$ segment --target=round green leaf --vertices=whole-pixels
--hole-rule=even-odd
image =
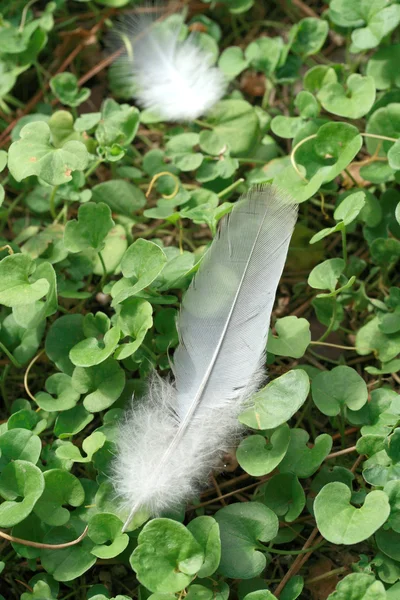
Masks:
[[[50,79],[50,85],[51,89],[55,95],[61,102],[62,104],[74,107],[78,106],[87,100],[90,95],[90,88],[78,88],[78,81],[76,76],[72,73],[67,72],[63,72],[56,75]]]
[[[386,555],[396,561],[400,561],[400,534],[392,529],[383,529],[383,528],[376,532],[375,538],[378,548]]]
[[[292,429],[290,432],[290,441],[288,449],[285,456],[279,466],[280,473],[285,473],[290,472],[295,474],[300,478],[306,478],[311,476],[319,467],[323,461],[330,452],[332,447],[332,438],[327,434],[322,434],[315,439],[314,447],[310,448],[307,445],[309,439],[309,435],[304,429]]]
[[[51,549],[43,549],[41,553],[41,562],[45,570],[53,576],[56,581],[71,581],[78,578],[95,564],[97,558],[90,553],[94,544],[87,535],[80,543],[66,548],[55,551]],[[72,541],[78,537],[83,531],[84,527],[84,523],[75,519],[71,519],[69,523],[69,527],[61,527],[53,528],[45,535],[44,542],[50,544],[60,544]]]
[[[172,520],[162,518],[152,520],[143,528],[138,538],[138,545],[131,556],[130,561],[132,567],[136,572],[139,581],[153,592],[177,592],[187,587],[204,563],[204,556],[200,546],[194,537],[184,525]]]
[[[268,442],[262,435],[253,435],[246,438],[240,443],[236,453],[237,459],[241,467],[249,474],[255,476],[261,476],[270,473],[277,467],[284,457],[289,445],[290,437],[290,430],[287,424],[283,424],[273,432]]]
[[[308,284],[315,289],[327,289],[333,292],[345,267],[345,261],[340,258],[336,258],[332,259],[329,259],[317,265],[311,272],[308,278]]]
[[[73,408],[62,412],[57,418],[54,428],[54,434],[61,439],[73,436],[81,431],[94,419],[94,415],[89,413],[83,406],[78,405]]]
[[[274,476],[265,484],[260,488],[260,493],[262,494],[265,505],[272,509],[278,517],[284,517],[285,522],[290,522],[296,519],[301,513],[305,505],[305,494],[301,485],[297,477],[292,473],[281,473]]]
[[[37,502],[34,509],[35,514],[46,524],[54,526],[58,526],[66,524],[70,517],[70,512],[62,505],[67,504],[74,507],[80,506],[84,500],[84,490],[79,480],[75,476],[68,472],[61,469],[52,469],[44,473],[45,488],[43,493]]]
[[[84,144],[78,141],[69,141],[60,148],[56,149],[50,143],[50,129],[48,124],[42,121],[37,121],[25,125],[20,132],[20,139],[12,143],[9,149],[8,166],[11,173],[16,180],[20,181],[32,175],[36,175],[51,186],[60,185],[73,179],[71,173],[76,170],[81,171],[86,168],[88,161],[88,153]]]
[[[87,394],[83,401],[84,407],[90,412],[98,412],[104,410],[109,407],[118,399],[121,394],[125,384],[125,372],[114,359],[110,358],[99,365],[87,368],[76,367],[72,377],[72,381],[74,388],[82,394]]]
[[[357,349],[358,354],[363,355],[368,355],[373,351],[382,362],[388,362],[395,358],[400,353],[400,331],[390,335],[384,334],[380,328],[380,320],[378,317],[374,317],[366,324],[359,329],[356,335],[356,341],[355,345]]]
[[[259,551],[259,542],[269,542],[278,534],[278,519],[274,512],[262,504],[255,502],[232,504],[221,509],[215,514],[215,518],[219,525],[222,549],[222,553],[219,571],[222,575],[232,578],[248,579],[258,576],[264,569],[266,565],[266,556]]]
[[[80,393],[72,386],[72,379],[70,376],[63,373],[55,373],[46,380],[45,387],[47,392],[38,392],[35,397],[37,403],[39,407],[48,412],[68,410],[74,407],[80,398]]]
[[[104,241],[108,233],[115,224],[111,217],[111,211],[108,205],[101,203],[96,203],[90,202],[80,206],[78,213],[78,220],[67,221],[64,234],[64,245],[69,252],[79,252],[87,248],[92,248],[98,252],[104,247]]]
[[[309,378],[306,372],[301,369],[292,369],[292,370],[268,383],[265,387],[252,396],[250,400],[251,406],[239,415],[239,421],[254,429],[271,429],[275,428],[289,420],[299,409],[304,403],[308,395],[310,387]]]
[[[299,54],[303,57],[306,57],[317,53],[322,47],[328,35],[329,26],[327,22],[323,20],[311,17],[303,19],[293,28],[294,36],[294,40],[291,48],[294,53]]]
[[[380,48],[369,60],[367,66],[367,75],[374,78],[376,88],[379,90],[385,90],[395,86],[400,87],[400,77],[397,66],[398,66],[400,59],[400,44],[397,44]]]
[[[40,455],[42,447],[40,438],[31,431],[20,428],[15,428],[4,432],[0,437],[0,465],[2,466],[11,461],[14,461],[18,459],[31,462],[31,463],[36,464]]]
[[[382,582],[375,580],[374,576],[366,573],[352,573],[339,582],[335,591],[329,595],[327,600],[388,600],[386,594],[385,588]]]
[[[215,131],[230,149],[233,156],[237,156],[246,155],[252,148],[258,136],[259,130],[259,121],[253,106],[244,100],[232,99],[220,101],[208,114],[208,120],[213,127]]]
[[[320,491],[315,500],[314,505],[315,516],[318,528],[322,535],[330,542],[336,544],[356,544],[368,538],[383,525],[390,513],[390,507],[387,495],[382,491],[373,491],[367,494],[362,508],[356,508],[350,504],[351,492],[347,485],[339,482],[333,482],[328,484]]]
[[[69,353],[69,358],[74,365],[80,367],[91,367],[101,363],[111,356],[118,344],[120,337],[120,331],[118,327],[114,327],[107,331],[101,341],[96,337],[90,337],[81,341],[72,348]]]
[[[34,279],[32,283],[29,282],[35,270],[36,265],[28,254],[13,254],[4,258],[0,262],[0,304],[10,307],[24,305],[28,305],[40,299],[48,293],[50,286],[48,280],[44,278]]]
[[[12,527],[27,517],[32,511],[37,501],[43,493],[44,487],[44,478],[40,469],[33,464],[24,460],[15,460],[7,465],[3,470],[0,476],[0,494],[5,500],[0,506],[0,527]]]
[[[95,185],[92,189],[92,198],[93,202],[107,204],[113,212],[130,217],[135,212],[142,208],[146,203],[146,199],[144,193],[136,186],[131,183],[121,179],[113,179]]]
[[[222,53],[219,59],[218,65],[222,72],[224,73],[228,80],[232,80],[240,74],[243,70],[247,68],[249,61],[244,56],[243,51],[240,47],[236,46],[232,46],[225,49]]]
[[[167,261],[166,255],[160,247],[154,243],[143,239],[139,239],[128,248],[123,257],[121,263],[122,273],[126,279],[119,281],[113,288],[111,292],[114,299],[112,304],[117,305],[150,285],[162,271]]]
[[[202,566],[198,572],[198,577],[209,577],[215,572],[219,564],[221,556],[221,546],[219,530],[219,525],[212,517],[206,516],[200,516],[191,521],[187,526],[188,529],[202,548],[204,555],[204,561]]]
[[[318,94],[318,99],[326,110],[336,115],[353,119],[357,119],[367,114],[373,105],[375,100],[375,83],[373,77],[353,73],[347,80],[346,84],[347,90],[339,83],[332,83],[322,87]]]
[[[145,300],[133,297],[124,301],[118,316],[118,325],[125,336],[130,336],[134,341],[122,344],[118,347],[115,353],[115,358],[122,360],[135,353],[142,343],[148,330],[152,327],[153,323],[152,313],[153,309],[150,303]]]
[[[303,318],[299,318],[295,316],[288,316],[276,321],[275,327],[278,337],[273,336],[271,331],[268,338],[268,351],[273,354],[295,358],[301,358],[304,354],[311,340],[310,326],[307,320]]]
[[[50,360],[62,371],[71,376],[74,368],[69,358],[69,351],[79,342],[86,338],[83,332],[83,316],[79,314],[72,314],[70,315],[64,315],[55,320],[50,327],[46,338],[45,347],[46,353]]]
[[[323,371],[318,373],[312,381],[311,389],[313,400],[316,405],[321,412],[329,416],[334,416],[340,413],[346,406],[352,410],[358,410],[364,406],[368,399],[368,390],[365,382],[355,370],[347,366],[339,366],[329,371]]]
[[[90,552],[98,558],[107,559],[115,557],[125,550],[129,542],[129,537],[126,533],[121,533],[123,523],[118,517],[110,513],[99,513],[92,516],[88,524],[88,534],[92,541],[96,544]]]

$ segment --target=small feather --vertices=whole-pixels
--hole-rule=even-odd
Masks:
[[[195,119],[208,112],[224,95],[227,85],[224,75],[217,67],[213,66],[211,55],[199,45],[199,39],[197,33],[192,33],[183,41],[179,39],[182,20],[175,18],[172,24],[161,23],[156,13],[139,13],[133,17],[124,19],[117,25],[111,37],[110,46],[115,49],[123,44],[125,49],[117,59],[114,74],[120,82],[134,88],[134,97],[140,106],[151,110],[164,121],[189,121]]]
[[[133,405],[120,431],[114,477],[115,490],[130,513],[125,528],[136,511],[145,507],[154,515],[177,506],[197,493],[206,482],[212,469],[217,467],[222,455],[236,440],[240,432],[237,416],[265,377],[265,348],[276,291],[283,268],[291,236],[297,217],[297,206],[271,185],[253,190],[233,208],[232,212],[225,218],[184,298],[178,324],[180,343],[174,355],[174,384],[153,375],[147,397]]]

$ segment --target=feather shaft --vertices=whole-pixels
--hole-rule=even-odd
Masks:
[[[148,399],[133,409],[121,431],[121,440],[116,466],[115,486],[129,508],[129,515],[124,525],[125,531],[137,509],[147,506],[153,515],[172,508],[198,491],[223,453],[235,439],[240,428],[236,418],[252,394],[257,389],[264,374],[265,348],[273,302],[284,264],[290,239],[297,216],[297,207],[271,186],[253,191],[236,205],[221,226],[184,298],[178,325],[180,343],[174,355],[175,384],[154,380]]]

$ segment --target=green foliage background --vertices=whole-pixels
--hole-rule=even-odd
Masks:
[[[170,17],[186,36],[193,29],[230,81],[228,95],[201,120],[185,125],[169,125],[131,103],[132,91],[103,52],[104,38],[116,17],[136,10],[129,0],[30,2],[0,2],[0,171],[0,388],[2,396],[0,434],[0,595],[3,600],[107,599],[198,600],[237,598],[245,600],[397,600],[400,594],[400,398],[396,391],[400,361],[400,300],[398,263],[400,256],[400,75],[400,2],[393,0],[331,0],[329,7],[321,2],[231,0],[185,3],[186,20],[175,14]],[[108,477],[120,418],[133,394],[139,399],[152,369],[168,375],[170,354],[178,342],[175,321],[181,298],[222,217],[250,185],[274,182],[301,203],[300,214],[278,295],[268,345],[269,383],[253,397],[253,405],[239,417],[249,432],[202,495],[176,513],[149,521],[147,514],[138,514],[127,533],[121,533],[124,514],[118,509]]]

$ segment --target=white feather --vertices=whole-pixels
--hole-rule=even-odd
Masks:
[[[211,470],[216,467],[222,454],[236,439],[240,427],[237,418],[247,400],[258,388],[264,376],[265,347],[275,295],[286,257],[290,239],[297,217],[297,206],[273,187],[267,186],[252,191],[236,205],[223,222],[184,298],[178,325],[180,343],[174,355],[175,384],[154,377],[147,398],[135,404],[121,429],[114,477],[115,489],[130,513],[125,528],[138,508],[146,507],[153,515],[174,507],[193,496],[207,480]]]
[[[126,50],[118,60],[120,78],[133,85],[135,89],[135,98],[140,106],[155,112],[164,121],[186,121],[195,119],[208,112],[210,108],[222,98],[227,86],[224,75],[217,67],[213,66],[210,54],[199,46],[196,34],[191,34],[183,41],[179,40],[182,21],[175,22],[174,29],[158,22],[147,14],[139,13],[137,17],[122,22],[114,35],[113,45],[115,46],[115,35],[123,39]]]

